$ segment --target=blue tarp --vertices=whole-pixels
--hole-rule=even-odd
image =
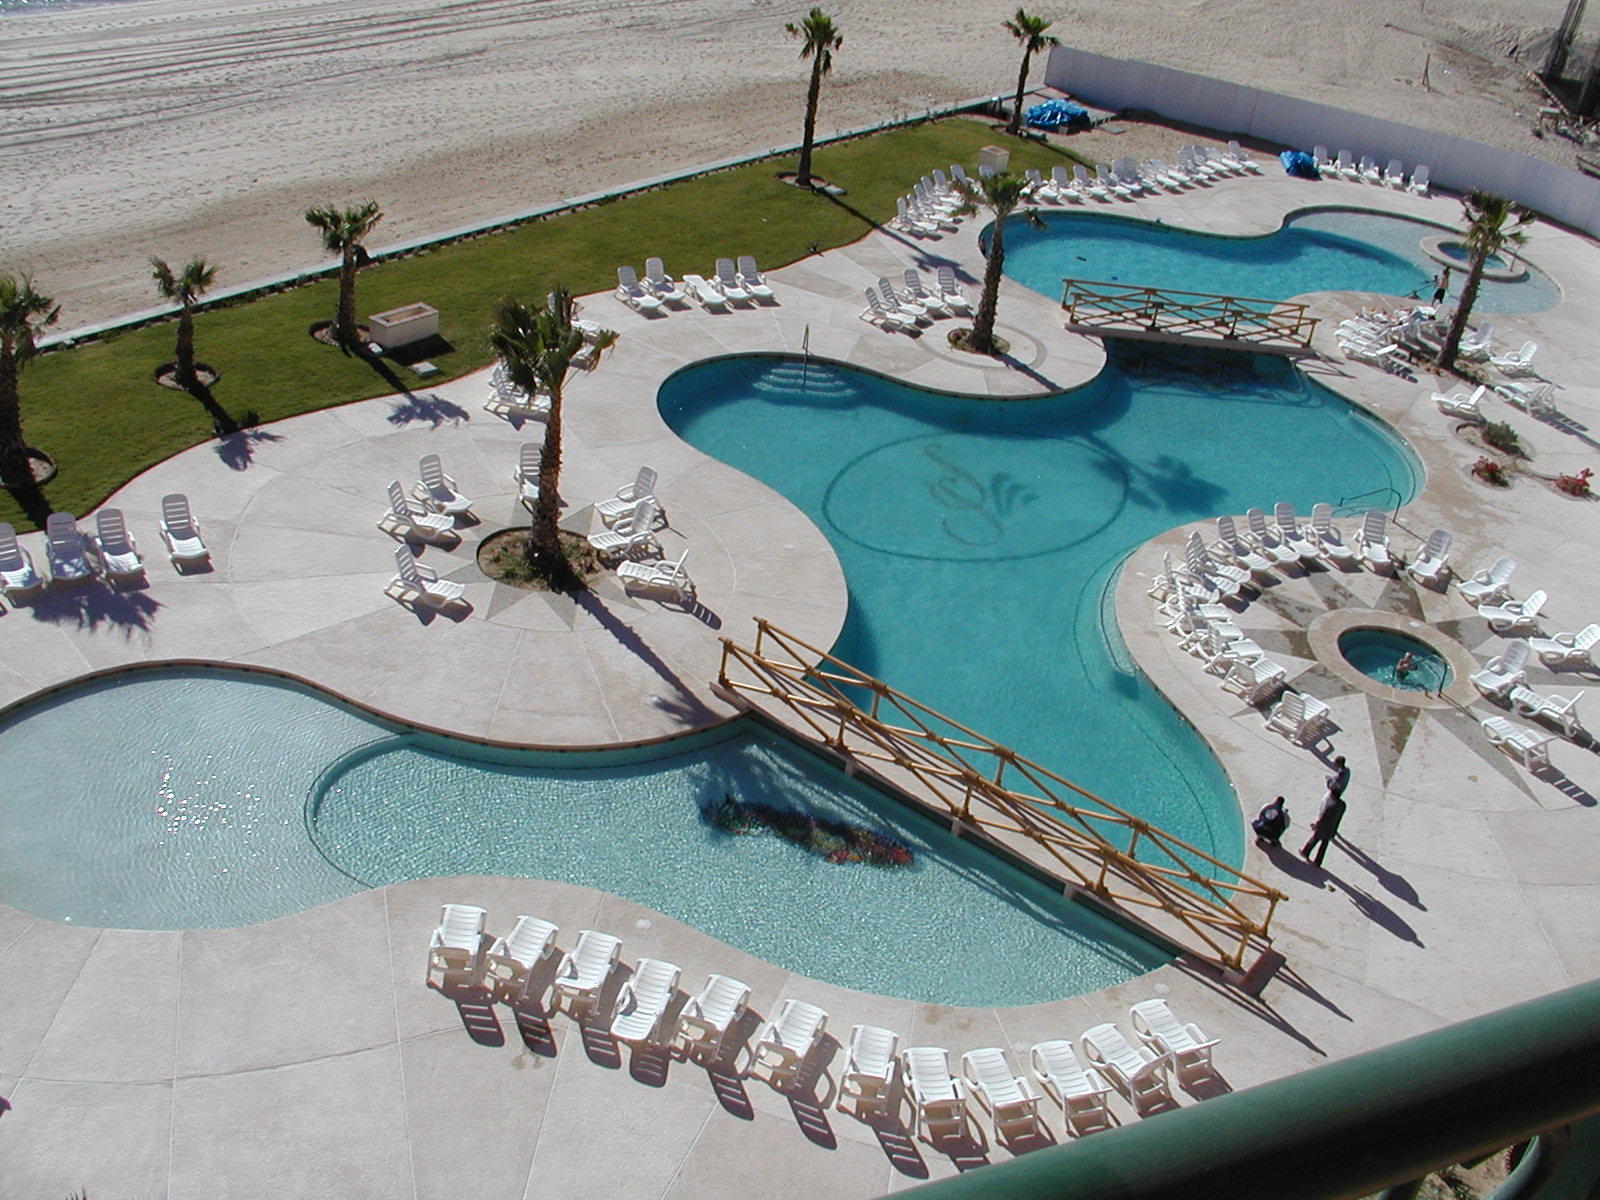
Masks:
[[[1063,100],[1052,99],[1027,109],[1025,113],[1025,122],[1028,126],[1049,130],[1056,130],[1064,126],[1071,130],[1088,128],[1090,124],[1089,114],[1087,110]]]
[[[1286,172],[1291,176],[1309,179],[1320,179],[1320,172],[1312,155],[1303,151],[1285,150],[1278,155]]]

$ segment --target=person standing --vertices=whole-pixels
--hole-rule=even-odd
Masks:
[[[1326,780],[1327,795],[1329,799],[1341,799],[1350,781],[1350,772],[1344,756],[1340,755],[1335,757],[1333,761],[1334,770]]]
[[[1445,266],[1435,278],[1435,289],[1432,299],[1432,304],[1436,308],[1442,303],[1448,292],[1451,273],[1451,268]]]

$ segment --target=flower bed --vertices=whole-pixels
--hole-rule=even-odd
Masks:
[[[713,827],[733,835],[752,835],[768,830],[784,840],[834,864],[861,863],[883,867],[903,867],[912,865],[913,854],[909,847],[888,835],[862,827],[758,802],[742,802],[729,793],[719,803],[704,810],[704,816]]]

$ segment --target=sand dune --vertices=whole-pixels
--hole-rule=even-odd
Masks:
[[[316,260],[319,247],[298,214],[307,205],[376,196],[387,212],[378,241],[398,240],[692,164],[796,139],[806,73],[781,26],[803,12],[747,0],[356,0],[143,0],[139,2],[0,15],[1,269],[24,269],[63,304],[68,327],[153,304],[146,259],[204,254],[223,266],[223,281],[239,283]],[[1157,6],[1078,0],[1056,26],[1065,41],[1091,50],[1176,65],[1543,154],[1571,153],[1567,145],[1529,137],[1537,96],[1520,80],[1563,8],[1559,0],[1381,6],[1346,0],[1315,4],[1257,0],[1165,0]],[[1009,9],[961,0],[845,0],[829,6],[846,37],[820,113],[825,132],[1011,87],[1019,60],[1001,24]]]

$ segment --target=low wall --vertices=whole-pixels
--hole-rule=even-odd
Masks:
[[[1146,109],[1168,118],[1307,150],[1320,143],[1336,154],[1342,148],[1373,157],[1382,165],[1398,157],[1409,170],[1417,164],[1428,164],[1433,184],[1461,193],[1476,187],[1507,197],[1543,215],[1594,236],[1600,236],[1600,181],[1528,155],[1325,105],[1144,62],[1117,59],[1063,46],[1050,52],[1045,83],[1107,110]]]

